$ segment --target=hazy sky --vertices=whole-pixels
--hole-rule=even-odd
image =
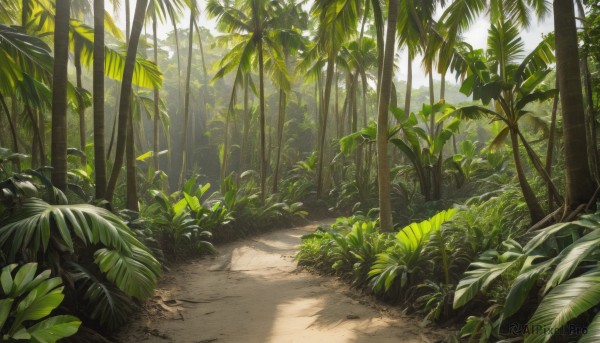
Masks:
[[[542,22],[533,21],[530,29],[522,32],[522,38],[525,43],[525,48],[526,52],[534,48],[541,40],[542,34],[546,34],[553,31],[553,24],[552,15],[550,15]],[[485,16],[476,21],[470,30],[464,34],[464,39],[475,48],[486,48],[487,34],[489,26],[489,22]],[[417,88],[421,86],[427,85],[428,81],[421,69],[421,58],[418,56],[413,62],[413,87]],[[407,55],[405,51],[399,51],[397,54],[397,63],[399,67],[396,78],[402,80],[406,80],[407,60]],[[209,20],[204,16],[205,0],[198,0],[201,11],[200,25],[207,28],[215,35],[220,34],[216,31],[214,20]],[[115,18],[120,27],[124,27],[125,16],[124,13],[124,5]],[[173,28],[169,25],[159,27],[159,36],[165,36]],[[190,15],[186,13],[180,21],[180,28],[183,23],[187,23]],[[454,77],[449,75],[446,80],[454,83]],[[131,12],[134,12],[135,1],[129,0],[132,5]],[[109,3],[107,3],[107,10],[112,11]],[[439,79],[439,76],[434,76],[435,79]]]

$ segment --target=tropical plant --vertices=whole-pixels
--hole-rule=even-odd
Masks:
[[[399,231],[395,236],[389,248],[384,252],[377,255],[377,259],[371,268],[369,274],[374,291],[387,293],[395,282],[400,289],[410,286],[416,285],[415,279],[424,276],[419,274],[420,271],[424,270],[429,262],[423,258],[424,250],[428,241],[440,230],[443,223],[451,219],[455,212],[454,208],[441,212],[429,219],[418,223],[412,223]]]
[[[239,1],[233,5],[228,2],[212,0],[207,3],[207,11],[210,16],[216,18],[219,23],[219,27],[230,34],[227,38],[235,45],[228,54],[223,57],[218,71],[213,79],[217,79],[232,71],[237,69],[232,98],[235,99],[235,88],[240,84],[243,74],[249,71],[252,60],[256,55],[259,73],[259,122],[260,144],[259,155],[260,195],[263,201],[266,196],[266,185],[267,169],[266,146],[265,111],[265,91],[264,82],[265,52],[273,61],[275,78],[283,89],[289,88],[289,78],[286,65],[282,58],[283,54],[280,48],[276,43],[281,40],[275,38],[278,33],[277,28],[272,26],[277,22],[272,16],[274,15],[269,2],[262,0]]]
[[[58,201],[61,205],[52,205],[31,196],[37,196],[38,190],[29,178],[16,175],[1,184],[5,203],[1,213],[0,240],[3,262],[10,263],[17,261],[36,261],[45,263],[55,275],[60,275],[69,287],[68,295],[79,294],[86,300],[80,303],[82,313],[77,315],[97,320],[102,327],[114,329],[125,322],[134,305],[130,298],[144,299],[152,293],[160,273],[160,265],[145,246],[136,238],[136,234],[118,217],[104,209],[90,205],[67,205],[65,195],[50,184],[46,185],[49,197],[54,201]]]
[[[16,263],[3,267],[0,273],[0,296],[0,334],[3,341],[26,341],[38,343],[53,343],[60,339],[74,335],[78,331],[81,321],[76,317],[69,315],[63,315],[49,316],[59,306],[64,299],[61,277],[51,277],[51,271],[47,270],[37,273],[38,263],[28,263],[19,267]]]
[[[207,229],[200,226],[198,221],[191,214],[189,208],[195,209],[199,214],[200,210],[196,207],[198,198],[193,198],[185,193],[183,198],[178,199],[177,193],[169,197],[159,190],[149,190],[155,202],[143,210],[151,218],[151,222],[168,245],[167,249],[171,252],[175,252],[183,248],[188,244],[195,250],[200,252],[203,251],[213,252],[214,248],[211,243],[207,241],[213,235]]]
[[[556,93],[556,89],[544,89],[542,82],[550,71],[549,66],[554,61],[552,40],[552,36],[546,37],[530,54],[523,58],[520,64],[516,64],[523,51],[523,43],[516,25],[509,22],[495,24],[489,29],[488,44],[488,49],[485,54],[480,50],[469,51],[466,55],[468,67],[467,76],[462,85],[461,92],[468,95],[472,94],[474,100],[481,100],[485,106],[494,100],[494,109],[475,105],[462,107],[449,114],[466,119],[474,119],[486,116],[502,122],[505,126],[492,143],[492,147],[496,147],[503,143],[506,137],[510,136],[512,145],[515,167],[520,185],[529,210],[532,222],[537,222],[543,218],[544,212],[526,177],[519,151],[521,140],[538,171],[548,184],[552,186],[552,180],[548,177],[540,163],[536,163],[539,159],[529,146],[519,127],[519,120],[529,112],[527,105],[552,98]]]

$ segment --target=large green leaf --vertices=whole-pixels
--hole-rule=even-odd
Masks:
[[[544,290],[546,292],[553,287],[560,284],[572,276],[583,260],[587,258],[591,253],[598,252],[598,248],[600,245],[600,229],[593,231],[590,233],[577,240],[563,250],[561,252],[556,258],[559,262],[554,271],[551,277],[548,281]]]
[[[99,267],[101,271],[105,273],[108,280],[112,282],[126,294],[140,299],[144,299],[153,293],[160,271],[160,265],[152,255],[145,250],[133,246],[131,256],[115,250],[111,250],[104,248],[100,249],[94,254],[95,262]]]
[[[439,230],[444,222],[450,220],[453,216],[456,210],[454,209],[448,209],[450,210],[440,212],[429,219],[418,223],[412,223],[400,230],[396,235],[396,239],[402,249],[414,251],[424,244],[429,238],[433,232]]]
[[[453,308],[457,308],[461,307],[474,298],[480,291],[484,291],[489,285],[499,277],[508,271],[514,268],[520,268],[527,259],[527,255],[517,253],[509,251],[500,256],[501,263],[475,262],[470,265],[470,268],[475,268],[465,272],[465,276],[458,284],[454,295]],[[490,251],[483,254],[483,256],[490,255],[497,255],[496,251]],[[503,260],[509,260],[505,262],[501,262]]]
[[[60,339],[74,335],[78,331],[81,321],[76,317],[68,315],[62,315],[56,316],[44,320],[34,325],[27,330],[31,336],[31,342],[38,343],[54,343]]]
[[[0,59],[3,63],[0,67],[0,74],[1,78],[0,89],[11,92],[16,86],[17,81],[22,80],[22,73],[26,73],[36,79],[48,79],[52,71],[53,60],[50,47],[44,41],[37,37],[26,34],[16,28],[4,24],[0,24]]]
[[[600,314],[597,314],[587,328],[587,332],[586,333],[578,342],[579,343],[595,343],[600,341]]]
[[[592,271],[575,278],[569,280],[555,287],[542,301],[536,311],[528,322],[528,327],[541,329],[531,330],[529,335],[525,336],[525,343],[541,343],[549,341],[552,337],[553,332],[561,328],[571,320],[577,317],[600,303],[600,270],[596,269]]]
[[[3,326],[5,323],[11,310],[14,299],[8,298],[4,299],[0,299],[0,331],[2,331]]]
[[[519,274],[512,284],[508,294],[504,303],[503,314],[503,318],[507,318],[518,312],[518,311],[529,296],[529,292],[543,273],[549,268],[554,261],[554,258],[535,265],[530,263],[541,256],[529,256],[523,265]]]
[[[136,56],[133,78],[132,80],[135,85],[147,88],[159,88],[162,86],[163,76],[158,66],[149,60]],[[91,66],[93,62],[93,53],[94,33],[92,28],[76,20],[71,20],[70,33],[72,40],[71,44],[73,50],[74,46],[73,40],[78,40],[81,44],[81,59],[83,64],[87,66]],[[105,49],[105,75],[115,80],[121,80],[125,66],[126,53],[106,46]]]

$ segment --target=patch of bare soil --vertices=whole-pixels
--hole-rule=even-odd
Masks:
[[[303,235],[313,231],[319,224],[315,223],[307,226],[275,231],[249,239],[220,246],[218,256],[192,262],[174,269],[165,276],[151,301],[146,304],[144,313],[127,327],[117,339],[121,342],[188,342],[192,343],[225,342],[263,343],[276,342],[441,342],[448,336],[447,332],[421,328],[418,320],[403,316],[395,311],[377,303],[369,297],[362,296],[334,277],[320,276],[298,270],[293,257]]]

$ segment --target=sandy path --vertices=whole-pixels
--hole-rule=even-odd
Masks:
[[[168,273],[156,293],[157,304],[148,308],[148,313],[132,323],[120,338],[120,342],[230,342],[257,343],[278,342],[432,342],[441,341],[444,333],[435,333],[428,329],[422,329],[414,319],[404,318],[397,314],[389,317],[390,311],[367,297],[361,297],[342,282],[332,277],[324,277],[297,270],[293,257],[302,235],[312,231],[318,224],[276,231],[242,241],[221,246],[217,257],[191,262]]]

